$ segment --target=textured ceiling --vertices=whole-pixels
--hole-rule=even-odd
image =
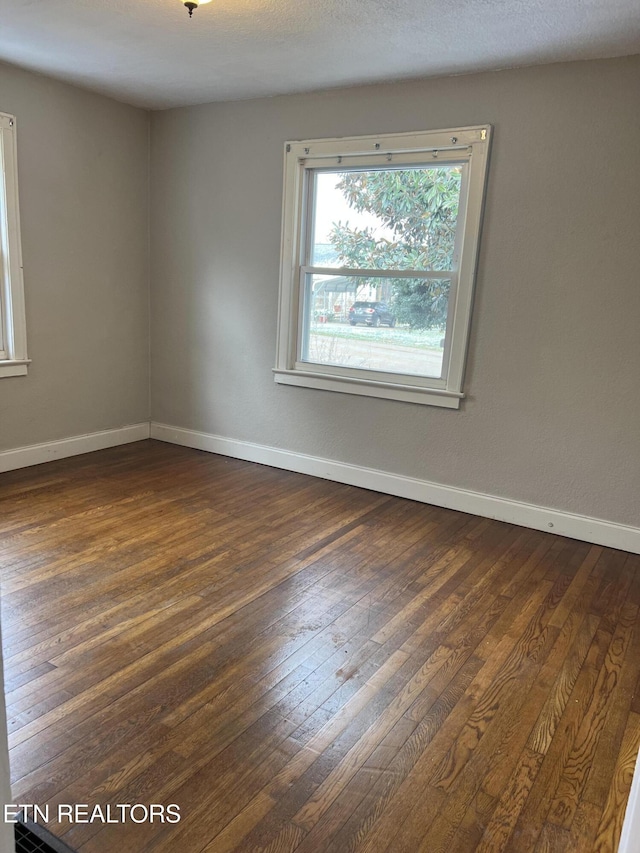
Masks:
[[[192,20],[178,0],[0,0],[0,59],[87,87],[136,105],[153,108],[305,91],[359,83],[542,63],[640,53],[640,0],[371,0],[216,0],[196,10]]]

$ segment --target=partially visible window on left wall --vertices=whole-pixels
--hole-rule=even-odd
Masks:
[[[16,122],[13,116],[0,113],[0,378],[25,375],[28,367],[22,262],[19,213],[16,138]]]

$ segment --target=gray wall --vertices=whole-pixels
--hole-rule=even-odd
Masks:
[[[0,378],[0,450],[126,425],[148,419],[148,152],[149,124],[148,113],[0,63],[0,111],[17,116],[19,182],[29,357],[33,360],[28,377]]]
[[[157,421],[635,525],[639,524],[640,446],[640,286],[640,165],[638,160],[640,56],[626,59],[578,63],[196,107],[153,114],[152,126],[152,416]],[[460,412],[273,384],[279,263],[283,141],[293,139],[443,128],[492,122],[495,132],[466,384],[468,396]]]

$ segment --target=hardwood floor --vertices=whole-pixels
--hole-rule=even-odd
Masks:
[[[52,831],[81,853],[218,853],[261,850],[273,853],[461,853],[497,851],[615,851],[640,739],[640,557],[505,524],[312,478],[155,442],[143,442],[0,476],[0,551],[5,665],[14,801],[50,806]],[[181,823],[78,823],[56,820],[58,804],[179,804]]]

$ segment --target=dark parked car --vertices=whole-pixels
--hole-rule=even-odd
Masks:
[[[349,323],[353,326],[360,322],[370,326],[376,327],[384,323],[390,327],[395,326],[396,319],[385,302],[379,301],[356,301],[349,310]]]

